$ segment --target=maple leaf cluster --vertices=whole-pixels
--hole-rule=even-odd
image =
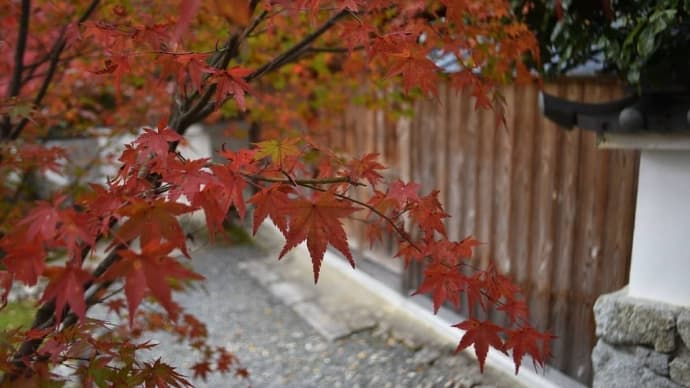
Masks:
[[[506,1],[395,1],[385,0],[215,1],[181,0],[176,8],[164,1],[94,1],[89,4],[73,1],[32,5],[28,0],[0,4],[0,18],[9,31],[0,41],[0,88],[8,92],[0,101],[0,173],[6,178],[0,188],[0,287],[3,306],[13,283],[46,284],[32,328],[14,330],[0,352],[0,368],[6,380],[37,382],[53,379],[49,367],[81,360],[73,372],[87,385],[189,386],[185,377],[163,361],[141,362],[135,354],[153,345],[133,340],[152,330],[169,330],[185,340],[202,355],[193,368],[194,377],[205,378],[209,372],[248,374],[233,354],[208,342],[205,325],[174,302],[174,292],[204,278],[186,264],[192,255],[179,219],[192,212],[202,212],[211,237],[223,233],[223,224],[232,212],[242,219],[251,211],[254,234],[261,223],[270,219],[286,237],[279,258],[301,243],[306,243],[317,283],[326,250],[330,245],[356,266],[342,221],[351,218],[367,223],[369,241],[374,245],[385,232],[396,236],[400,260],[426,264],[425,277],[416,293],[431,293],[435,311],[447,302],[458,307],[464,293],[474,315],[455,326],[465,331],[457,350],[473,345],[482,370],[489,347],[513,354],[517,372],[525,354],[541,366],[549,356],[551,335],[529,326],[527,306],[517,287],[493,267],[481,270],[468,266],[476,240],[448,241],[445,229],[446,214],[436,192],[407,181],[385,179],[377,154],[345,155],[321,145],[319,139],[352,95],[376,104],[376,97],[359,87],[365,83],[400,94],[405,102],[417,96],[436,97],[438,82],[445,77],[457,88],[471,87],[479,108],[501,110],[497,88],[515,75],[529,79],[523,60],[537,50],[532,34],[516,19]],[[43,144],[56,136],[92,136],[98,126],[109,126],[111,134],[139,132],[115,159],[119,170],[100,184],[81,185],[79,180],[47,196],[31,190],[32,183],[48,172],[60,174],[70,162],[70,153]],[[190,124],[237,117],[265,129],[248,149],[230,150],[219,146],[218,159],[185,157],[177,150]],[[102,303],[122,321],[116,324],[90,319],[88,309]],[[449,72],[432,59],[431,53],[452,57],[462,71]],[[508,323],[502,326],[484,319],[492,309],[506,313]]]

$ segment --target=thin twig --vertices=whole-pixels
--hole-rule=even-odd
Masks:
[[[314,31],[306,36],[299,42],[269,62],[260,67],[246,77],[245,80],[249,82],[260,77],[265,74],[280,67],[289,62],[302,53],[303,50],[307,48],[317,39],[332,27],[340,19],[349,13],[347,10],[342,10],[330,18]]]
[[[346,53],[352,51],[359,51],[364,49],[364,46],[356,46],[351,49],[346,47],[309,47],[305,50],[308,52],[317,53]]]
[[[272,178],[258,175],[242,173],[242,176],[249,179],[272,183],[281,183],[293,185],[309,185],[324,184],[347,183],[356,186],[366,186],[362,183],[353,181],[348,177],[331,177],[325,178],[303,179],[279,178]]]
[[[22,0],[21,7],[21,12],[17,42],[14,58],[14,67],[12,76],[8,91],[8,98],[18,96],[22,85],[21,80],[24,67],[24,57],[29,28],[31,1],[29,0]]]
[[[24,57],[28,35],[31,5],[29,0],[22,0],[19,29],[17,39],[17,45],[15,49],[14,60],[14,66],[11,80],[8,86],[8,98],[12,98],[18,96],[22,86],[22,76],[24,69]],[[12,124],[9,115],[4,116],[2,132],[3,138],[11,137]]]
[[[397,234],[419,252],[422,252],[421,248],[418,247],[411,239],[406,232],[399,227],[393,220],[378,210],[374,207],[366,203],[353,198],[343,194],[338,193],[334,193],[335,196],[344,200],[349,201],[356,204],[366,208],[387,222],[394,230]],[[328,191],[328,190],[315,186],[307,184],[300,184],[300,186],[314,190],[324,192]]]
[[[289,49],[249,74],[245,79],[248,82],[258,79],[267,73],[275,70],[293,61],[307,49],[309,45],[331,28],[338,20],[350,12],[343,10],[333,16],[318,28]],[[209,103],[216,90],[215,84],[209,86],[201,97],[191,109],[183,114],[182,117],[175,121],[174,129],[179,133],[194,122],[201,120],[216,109],[214,105]],[[238,46],[260,23],[268,14],[265,10],[244,32],[241,39],[237,42]],[[223,68],[227,66],[227,62]]]
[[[171,126],[175,131],[181,134],[185,131],[187,127],[193,123],[202,119],[216,109],[212,105],[209,110],[209,102],[216,90],[216,84],[208,86],[204,93],[191,108],[185,109],[194,99],[198,97],[196,93],[183,102],[184,109],[181,108],[172,113],[170,121]],[[224,46],[228,49],[217,53],[210,61],[210,65],[217,69],[222,69],[226,68],[232,58],[238,56],[240,44],[268,17],[268,11],[262,11],[241,33],[230,36]],[[204,80],[208,79],[209,75],[207,75]]]
[[[36,97],[34,98],[33,105],[37,107],[40,105],[50,86],[60,61],[60,56],[67,44],[66,37],[67,29],[65,25],[62,30],[51,51],[51,56],[50,63],[43,82]],[[89,6],[78,20],[78,24],[87,20],[96,9],[100,2],[100,0],[93,0]],[[26,125],[30,121],[26,118],[23,118],[17,125],[10,135],[10,139],[13,140],[17,139]]]

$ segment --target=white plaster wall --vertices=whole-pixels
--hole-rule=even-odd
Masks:
[[[680,305],[690,306],[690,151],[659,151],[643,150],[641,156],[637,205],[632,252],[629,288],[629,292],[631,296],[660,301]]]
[[[194,124],[187,129],[185,136],[187,143],[179,146],[179,151],[184,157],[190,159],[207,158],[212,156],[214,151],[213,151],[210,137],[207,128],[199,124]]]

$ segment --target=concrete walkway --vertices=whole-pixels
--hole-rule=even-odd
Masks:
[[[196,270],[208,278],[204,290],[177,296],[180,303],[207,323],[211,342],[226,347],[239,357],[252,376],[249,381],[214,375],[207,381],[193,381],[200,387],[243,387],[249,384],[254,387],[516,387],[520,385],[511,376],[487,367],[483,375],[479,373],[477,361],[464,354],[453,355],[454,346],[418,323],[385,304],[380,297],[354,284],[336,271],[323,269],[318,286],[313,284],[310,259],[294,251],[278,262],[276,252],[281,243],[270,231],[262,230],[257,240],[261,246],[200,246],[195,249],[192,262]],[[196,358],[184,346],[172,344],[163,336],[157,336],[161,344],[154,352],[186,373]]]

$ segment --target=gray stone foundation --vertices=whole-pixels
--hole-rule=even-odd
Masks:
[[[594,376],[593,388],[626,388],[631,387],[668,388],[690,387],[690,308],[677,306],[629,297],[626,288],[622,290],[599,297],[594,306],[596,326],[596,334],[599,339],[592,354]]]

